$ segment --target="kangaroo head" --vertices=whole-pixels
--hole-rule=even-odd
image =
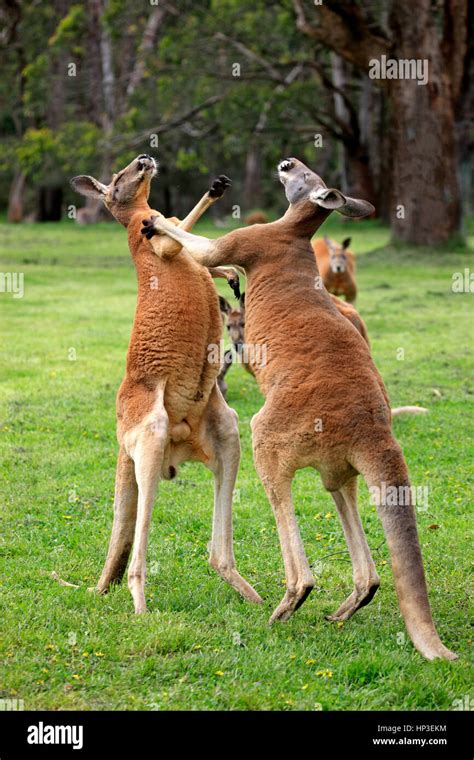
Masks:
[[[221,295],[219,298],[221,312],[224,314],[230,339],[234,345],[239,346],[245,344],[245,338],[244,334],[245,330],[245,293],[243,293],[240,299],[240,308],[233,308]]]
[[[148,208],[148,200],[151,180],[157,171],[157,164],[154,158],[146,154],[141,154],[123,169],[113,176],[111,182],[107,185],[88,175],[79,175],[71,180],[72,187],[82,195],[102,201],[116,219],[126,226],[134,212]]]
[[[351,238],[346,238],[340,245],[333,240],[326,236],[324,237],[329,253],[329,262],[330,268],[333,273],[342,273],[346,271],[347,267],[347,256],[346,252],[351,242]]]
[[[296,158],[289,158],[281,161],[278,165],[279,178],[284,186],[287,199],[292,206],[307,203],[330,211],[335,210],[344,215],[354,217],[361,217],[369,215],[375,210],[371,203],[363,200],[347,197],[339,190],[327,187],[322,179]]]

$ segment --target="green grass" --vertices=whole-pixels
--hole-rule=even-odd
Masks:
[[[235,549],[239,568],[266,600],[262,606],[251,606],[240,599],[207,565],[206,546],[211,532],[212,478],[206,470],[191,463],[181,468],[178,481],[162,483],[156,502],[148,552],[147,615],[135,618],[126,583],[105,597],[90,596],[84,589],[98,580],[110,532],[116,450],[114,401],[122,375],[135,302],[135,278],[123,229],[113,224],[79,228],[72,224],[0,226],[0,270],[25,273],[25,294],[22,300],[0,292],[1,330],[0,454],[1,586],[0,696],[24,699],[26,709],[214,709],[288,710],[447,709],[470,693],[468,603],[470,561],[468,532],[469,486],[468,454],[472,333],[472,293],[454,294],[451,289],[452,273],[474,265],[471,252],[463,247],[433,251],[387,247],[389,232],[379,223],[343,224],[332,218],[324,230],[340,238],[351,234],[358,258],[359,308],[368,325],[374,355],[395,404],[421,404],[430,408],[429,416],[396,419],[395,431],[404,449],[414,485],[429,486],[429,508],[418,519],[435,619],[444,642],[462,656],[456,663],[423,661],[404,634],[380,524],[363,485],[360,490],[361,511],[383,585],[372,603],[341,627],[323,620],[351,590],[351,568],[333,503],[313,471],[299,472],[294,489],[296,508],[307,553],[317,570],[317,585],[306,603],[289,622],[269,628],[266,620],[284,593],[284,575],[273,516],[253,466],[249,422],[263,401],[253,379],[237,366],[229,372],[229,403],[239,412],[243,454],[235,501]],[[79,591],[63,588],[50,579],[51,570],[84,587]],[[199,227],[202,233],[217,235],[208,220]],[[398,348],[404,348],[404,360],[397,359]]]

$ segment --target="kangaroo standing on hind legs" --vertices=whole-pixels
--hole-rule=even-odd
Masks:
[[[346,620],[372,599],[380,583],[359,515],[357,504],[357,474],[362,474],[375,497],[391,556],[400,607],[413,644],[427,659],[457,657],[442,644],[432,620],[406,464],[400,447],[392,433],[389,401],[384,385],[371,357],[367,343],[350,321],[341,315],[326,289],[313,286],[319,275],[310,239],[333,209],[352,217],[364,216],[374,211],[370,203],[345,197],[339,190],[327,188],[321,178],[294,157],[280,162],[278,169],[290,207],[277,222],[240,229],[213,241],[181,231],[161,217],[146,220],[145,230],[155,229],[185,246],[197,261],[207,266],[230,264],[242,266],[247,274],[246,307],[246,340],[254,346],[266,344],[266,364],[254,367],[258,383],[267,400],[251,422],[255,463],[275,515],[285,567],[287,591],[270,620],[287,620],[312,591],[314,581],[300,536],[291,495],[291,484],[296,471],[309,465],[320,471],[324,486],[333,496],[348,544],[353,567],[353,591],[332,616],[331,620]],[[383,495],[394,491],[398,497],[389,502]]]
[[[148,204],[151,179],[156,172],[156,161],[148,155],[140,155],[115,176],[107,186],[88,176],[75,177],[71,183],[79,193],[101,199],[117,220],[127,228],[130,249],[136,268],[138,284],[137,304],[127,357],[126,374],[117,395],[117,435],[120,448],[117,465],[113,527],[107,558],[97,586],[98,592],[105,593],[112,583],[122,579],[132,550],[128,581],[137,614],[146,610],[145,593],[146,553],[154,496],[160,478],[173,479],[180,463],[189,460],[201,461],[213,472],[215,483],[214,514],[209,562],[219,574],[245,598],[256,603],[262,599],[237,571],[233,551],[232,524],[232,496],[240,458],[240,447],[236,413],[228,407],[215,383],[221,366],[208,360],[208,345],[219,345],[222,327],[217,294],[210,273],[177,244],[165,238],[148,240],[140,234],[142,217],[153,213]],[[183,221],[173,220],[184,230],[189,230],[201,215],[224,191],[230,181],[222,175]],[[213,274],[232,278],[232,272],[216,268]]]

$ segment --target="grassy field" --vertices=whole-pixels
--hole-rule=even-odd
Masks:
[[[239,412],[243,454],[235,501],[235,548],[239,568],[266,600],[262,606],[251,606],[240,599],[206,564],[212,506],[212,475],[198,465],[183,465],[177,481],[163,483],[156,501],[148,556],[147,615],[135,617],[126,583],[105,597],[90,596],[85,589],[97,580],[105,555],[111,524],[116,450],[114,402],[122,375],[135,302],[135,275],[129,258],[125,232],[116,224],[79,228],[72,224],[0,226],[0,271],[24,273],[24,298],[1,292],[0,458],[0,601],[0,697],[24,699],[25,709],[213,709],[288,710],[453,709],[457,701],[474,696],[468,658],[472,635],[468,624],[469,558],[469,436],[472,423],[472,293],[452,293],[452,274],[474,266],[472,252],[465,248],[416,251],[388,246],[388,231],[378,223],[342,224],[332,218],[323,230],[338,237],[352,234],[358,260],[359,308],[368,325],[374,355],[394,404],[421,404],[430,408],[428,416],[396,419],[395,430],[408,461],[414,486],[429,486],[429,504],[418,520],[435,619],[444,642],[462,656],[456,663],[423,661],[408,641],[398,609],[383,533],[364,485],[360,489],[361,511],[383,586],[372,603],[345,624],[328,623],[323,616],[335,609],[351,589],[351,567],[334,505],[313,470],[298,473],[293,494],[307,553],[315,568],[317,584],[310,598],[289,622],[268,628],[267,620],[284,592],[284,574],[272,513],[253,467],[249,422],[263,401],[253,379],[239,366],[229,372],[229,403]],[[83,587],[80,591],[63,588],[49,578],[52,570]],[[199,228],[205,234],[222,234],[207,222]]]

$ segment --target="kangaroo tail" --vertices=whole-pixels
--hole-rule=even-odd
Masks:
[[[377,508],[382,524],[391,557],[392,568],[400,607],[408,632],[417,650],[429,660],[437,658],[456,659],[457,656],[443,645],[438,635],[432,618],[426,583],[413,503],[414,499],[405,462],[400,448],[392,437],[380,442],[378,446],[364,452],[358,457],[357,468],[364,476]]]
[[[402,407],[391,408],[391,414],[392,418],[399,415],[404,414],[425,414],[429,412],[429,410],[423,407],[417,406],[400,406]]]

